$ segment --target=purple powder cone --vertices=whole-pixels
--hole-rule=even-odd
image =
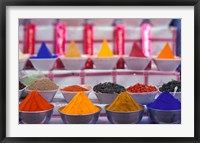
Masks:
[[[147,107],[150,108],[164,110],[180,110],[181,108],[181,102],[176,99],[168,92],[164,92],[162,93],[161,93],[157,99],[152,103],[148,104]]]

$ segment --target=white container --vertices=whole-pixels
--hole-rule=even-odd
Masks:
[[[79,91],[75,91],[77,92],[73,91],[75,92],[69,91],[65,91],[61,90],[63,88],[60,88],[60,90],[63,95],[66,101],[69,103],[78,92],[81,92]],[[83,87],[87,89],[88,89],[88,91],[84,91],[84,92],[88,97],[92,89],[92,87],[91,86],[83,85],[78,85]]]
[[[128,92],[127,90],[128,94],[130,94],[133,99],[138,103],[144,105],[151,103],[155,100],[155,96],[159,93],[158,91],[152,92],[137,93]]]
[[[51,102],[52,102],[52,101],[54,97],[57,92],[57,88],[56,90],[50,90],[42,91],[38,91],[40,94],[46,101]],[[31,91],[36,91],[34,90],[29,90],[26,88],[25,90],[28,95]]]
[[[58,58],[49,58],[45,59],[29,59],[33,65],[36,70],[47,71],[48,71],[54,68],[55,63],[57,59]]]
[[[23,70],[27,62],[27,59],[19,59],[19,69],[20,71]]]
[[[158,70],[163,71],[176,71],[176,70],[180,64],[181,62],[181,58],[179,57],[174,58],[176,59],[160,59],[154,58],[153,60],[156,65],[158,69]]]
[[[100,104],[111,104],[115,99],[118,95],[118,93],[112,93],[114,94],[107,93],[103,93],[97,92],[99,93],[94,92],[98,99]]]
[[[135,70],[144,70],[147,66],[151,60],[151,58],[145,57],[134,57],[124,56],[124,59],[128,69]]]
[[[87,58],[86,56],[84,56],[80,57],[71,58],[65,57],[60,57],[61,60],[66,70],[80,70],[84,68],[85,66],[85,65]]]
[[[118,61],[120,57],[118,56],[110,57],[100,58],[96,56],[92,56],[94,57],[91,57],[95,66],[96,69],[114,69],[115,68]]]

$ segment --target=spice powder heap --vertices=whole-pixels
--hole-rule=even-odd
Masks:
[[[43,91],[50,90],[57,90],[58,88],[58,86],[53,82],[49,79],[45,79],[47,78],[40,80],[38,80],[36,81],[26,88],[29,90],[37,90],[42,91],[45,90]]]
[[[132,86],[129,86],[127,89],[128,92],[137,93],[152,92],[158,91],[156,90],[158,89],[154,86],[151,86],[143,84],[138,83]]]
[[[137,111],[142,109],[142,107],[134,101],[132,97],[126,92],[121,92],[117,97],[107,108],[107,110],[120,112],[124,112]]]
[[[85,88],[78,85],[73,85],[65,87],[64,88],[60,90],[65,91],[75,91],[73,92],[82,91],[89,91],[89,90]]]
[[[33,91],[29,93],[24,100],[20,103],[19,108],[20,111],[41,111],[48,110],[53,108],[53,105],[49,104],[37,91]]]
[[[85,114],[89,114],[94,113],[99,111],[100,109],[93,104],[87,96],[87,95],[84,94],[84,92],[81,92],[77,93],[74,97],[69,103],[69,104],[65,106],[65,107],[60,110],[62,113],[67,114],[78,114],[80,115]]]

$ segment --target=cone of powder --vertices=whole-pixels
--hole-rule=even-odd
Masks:
[[[164,110],[180,110],[181,108],[181,102],[173,97],[169,92],[162,92],[154,102],[147,105],[148,109],[149,108]]]
[[[81,54],[76,45],[74,41],[71,41],[69,47],[68,47],[66,52],[65,57],[69,57],[72,58],[81,57]]]
[[[54,107],[46,101],[37,91],[33,91],[31,92],[30,92],[27,96],[19,105],[19,110],[22,111],[31,111],[29,112],[40,111],[48,110]]]
[[[87,96],[87,95],[83,93],[85,92],[78,92],[74,97],[69,103],[69,104],[65,106],[65,107],[60,110],[62,113],[67,114],[74,114],[78,115],[89,114],[94,113],[99,111],[99,108],[94,105]]]
[[[117,97],[106,109],[112,111],[120,112],[124,112],[137,111],[142,109],[142,107],[134,101],[132,97],[126,92],[121,92]]]
[[[58,88],[58,86],[52,81],[50,79],[44,78],[45,79],[37,80],[31,84],[31,85],[26,88],[29,90],[33,90],[44,91],[53,90],[57,90]]]
[[[110,50],[107,40],[104,40],[102,44],[101,50],[99,52],[97,56],[100,57],[113,57],[114,56],[112,51]]]
[[[138,45],[137,43],[134,43],[132,47],[131,51],[129,55],[131,57],[145,57],[145,56],[142,51],[142,50]]]
[[[160,59],[174,59],[174,55],[170,47],[169,43],[166,43],[165,47],[164,47],[160,53],[157,58]]]

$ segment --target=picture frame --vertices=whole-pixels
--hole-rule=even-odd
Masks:
[[[200,76],[198,76],[200,70],[199,61],[200,63],[199,48],[200,44],[199,40],[200,36],[200,27],[199,29],[200,21],[200,2],[197,0],[165,0],[161,1],[157,0],[133,0],[135,1],[129,0],[109,0],[105,1],[95,0],[92,1],[88,0],[63,0],[65,1],[59,0],[56,1],[52,0],[42,0],[38,1],[32,0],[26,1],[28,0],[2,0],[0,3],[0,8],[1,12],[0,19],[0,44],[1,62],[0,67],[1,71],[0,82],[1,87],[0,106],[0,141],[3,142],[134,142],[138,143],[147,142],[177,142],[175,143],[184,142],[193,143],[200,142],[200,112],[199,114],[200,107],[199,102],[200,104],[200,98],[198,97],[200,93],[199,84]],[[6,129],[6,96],[7,90],[6,80],[7,76],[6,65],[6,16],[6,8],[9,6],[194,6],[194,23],[195,23],[194,27],[195,37],[194,41],[195,55],[194,60],[195,58],[195,63],[194,67],[195,71],[194,76],[195,76],[194,87],[194,120],[194,137],[125,137],[127,138],[121,137],[60,137],[7,137],[6,134],[7,130]]]

